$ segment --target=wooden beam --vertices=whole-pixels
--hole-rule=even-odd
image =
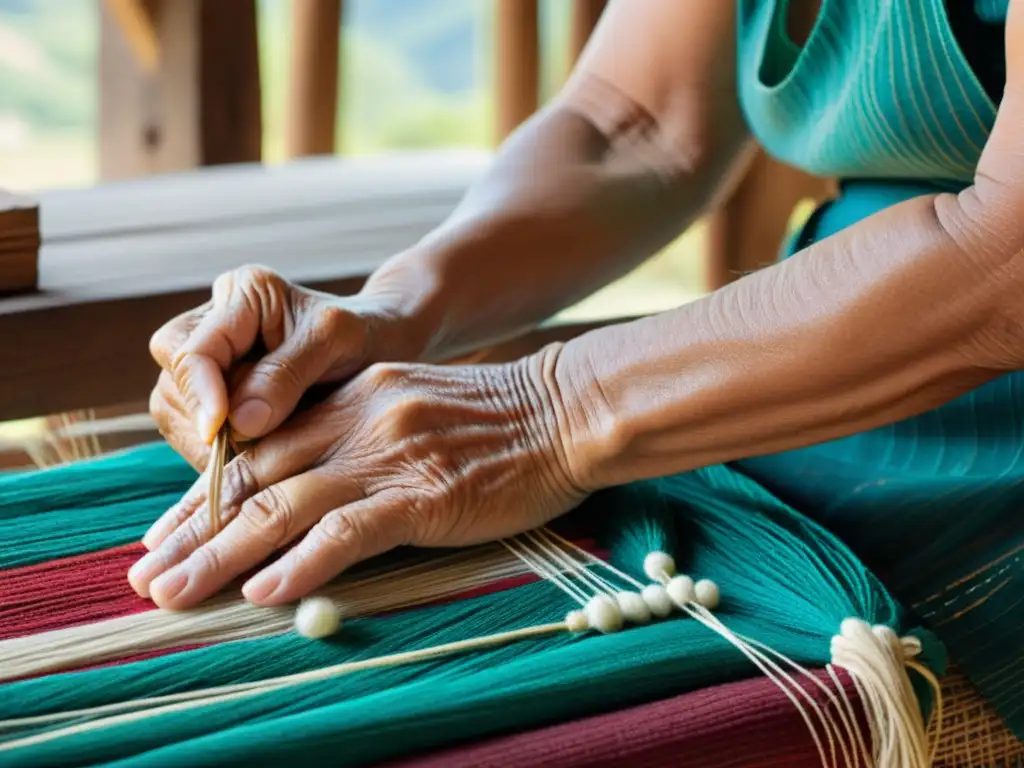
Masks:
[[[73,439],[86,455],[93,455],[97,444],[101,453],[125,448],[160,439],[154,423],[147,413],[147,401],[140,401],[125,405],[92,408],[94,419],[66,425],[58,418],[48,419],[53,428],[53,438],[59,439],[67,454]],[[553,342],[564,342],[596,329],[635,318],[623,318],[589,322],[578,322],[547,325],[508,341],[466,357],[451,361],[452,364],[493,363],[510,361],[532,353]],[[26,439],[6,441],[0,438],[0,470],[30,467],[33,463],[30,453],[54,462],[54,451],[39,445],[32,451]]]
[[[335,151],[336,124],[338,119],[340,46],[343,5],[342,0],[292,0],[291,61],[291,74],[287,120],[287,155],[291,157],[331,154]]]
[[[256,14],[256,0],[174,0],[152,4],[154,28],[160,55],[158,67],[150,72],[140,67],[118,21],[106,4],[101,9],[99,71],[100,89],[99,132],[100,176],[106,180],[136,177],[202,166],[259,161],[261,154],[262,132]]]
[[[407,248],[439,226],[490,162],[485,153],[440,152],[404,155],[396,158],[323,159],[279,166],[235,166],[45,193],[41,200],[43,246],[41,250],[39,291],[0,299],[0,338],[5,339],[0,374],[0,422],[145,399],[157,373],[148,353],[148,337],[168,319],[207,300],[216,275],[248,263],[263,263],[301,284],[343,295],[358,291],[367,275],[393,254]]]
[[[105,0],[106,9],[119,27],[124,38],[135,57],[136,64],[147,73],[155,72],[159,65],[160,52],[155,20],[155,9],[160,0]]]
[[[573,0],[568,53],[570,66],[574,65],[590,37],[606,5],[606,0]]]
[[[496,141],[500,142],[536,111],[539,105],[540,50],[539,35],[539,13],[538,0],[496,0],[495,29],[496,36],[495,87]]]
[[[5,348],[4,365],[0,373],[4,396],[0,401],[0,421],[113,405],[147,398],[159,371],[148,355],[148,341],[153,332],[170,318],[209,299],[209,288],[142,297],[60,306],[0,316],[0,328],[4,334],[16,334],[16,341]],[[568,323],[545,327],[491,349],[478,358],[489,362],[510,361],[555,341],[564,341],[582,333],[615,321]],[[342,295],[357,293],[364,280],[360,277],[308,282],[309,287]]]
[[[746,274],[770,265],[777,260],[785,238],[788,223],[797,204],[805,199],[824,200],[831,190],[830,181],[809,175],[773,160],[759,149],[747,172],[730,197],[709,219],[709,247],[707,280],[712,291]]]
[[[4,364],[0,373],[4,395],[0,402],[0,421],[11,420],[146,399],[159,371],[148,355],[149,337],[167,320],[208,300],[211,291],[205,288],[77,303],[50,304],[0,315],[1,332],[17,334],[4,350]],[[353,293],[361,287],[363,279],[353,278],[310,282],[310,287],[341,294]]]
[[[32,199],[0,190],[0,294],[35,289],[38,277],[38,254],[40,243],[38,202]]]

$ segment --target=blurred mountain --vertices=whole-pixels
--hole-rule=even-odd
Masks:
[[[341,114],[338,147],[344,153],[361,154],[397,149],[489,145],[492,139],[493,0],[345,0]],[[100,0],[0,0],[0,180],[12,184],[11,179],[35,178],[89,180],[95,172],[99,14]],[[264,107],[264,157],[271,161],[282,158],[289,61],[290,0],[259,0],[261,69]],[[570,0],[541,0],[542,95],[551,94],[561,81]]]

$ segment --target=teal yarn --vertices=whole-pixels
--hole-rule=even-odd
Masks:
[[[139,541],[153,521],[181,498],[197,478],[197,473],[166,444],[160,443],[98,458],[34,472],[0,475],[0,569],[7,569],[110,548]]]
[[[184,460],[165,443],[153,443],[116,453],[42,470],[0,474],[0,520],[47,512],[67,512],[79,507],[90,507],[99,502],[143,501],[162,492],[175,492],[189,487],[199,476]]]
[[[757,674],[747,659],[723,638],[691,619],[679,617],[606,635],[558,635],[425,663],[378,669],[80,734],[0,755],[4,766],[125,765],[275,765],[298,758],[339,765],[362,765],[460,741],[515,731],[614,709]],[[593,533],[615,565],[642,581],[642,559],[653,549],[665,549],[675,556],[681,571],[716,580],[724,597],[718,616],[735,632],[752,637],[805,666],[820,667],[829,662],[829,643],[844,618],[855,616],[905,632],[906,615],[871,573],[836,538],[730,468],[720,467],[618,488],[593,496],[565,522]],[[551,583],[536,583],[477,598],[351,621],[329,641],[311,642],[294,634],[234,642],[111,667],[48,676],[0,686],[0,719],[10,719],[265,678],[561,620],[574,604]],[[98,461],[110,483],[123,490],[111,469],[140,457],[130,453]],[[63,555],[93,544],[78,538],[65,545]],[[84,509],[100,509],[99,499],[76,498]],[[13,484],[0,489],[0,503],[20,490]],[[78,521],[87,533],[96,518],[80,515]],[[164,478],[150,477],[154,487],[164,488]],[[3,732],[0,741],[26,734]]]

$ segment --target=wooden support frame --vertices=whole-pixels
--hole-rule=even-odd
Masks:
[[[111,451],[160,439],[154,422],[147,415],[147,402],[141,401],[125,405],[95,409],[95,421],[70,430],[57,419],[51,419],[57,437],[66,437],[72,430],[81,440],[84,435],[94,435],[103,451]],[[564,323],[547,325],[461,360],[452,361],[453,365],[464,362],[494,363],[511,361],[534,352],[551,343],[568,341],[593,330],[616,323],[628,321],[633,318],[618,318],[601,321]],[[0,439],[0,470],[30,467],[33,462],[24,441],[5,442]],[[151,378],[133,382],[131,388],[124,386],[122,390],[149,388],[153,382]]]
[[[291,66],[286,138],[286,152],[289,157],[334,154],[339,102],[339,69],[341,65],[341,28],[344,6],[342,0],[291,0]]]
[[[103,0],[108,13],[116,23],[133,54],[137,65],[143,72],[152,73],[158,69],[160,57],[160,43],[157,32],[155,11],[159,0]]]
[[[33,199],[0,190],[0,294],[31,290],[36,287],[38,276],[38,254],[40,243],[38,201]]]
[[[597,24],[607,4],[607,0],[573,0],[570,28],[568,57],[569,56],[570,67],[577,61]]]
[[[210,285],[218,274],[245,264],[263,263],[301,284],[343,295],[356,292],[376,266],[437,228],[490,163],[490,154],[475,152],[430,152],[389,158],[311,159],[282,166],[233,166],[47,193],[41,197],[42,231],[39,290],[33,294],[0,298],[0,338],[6,339],[0,374],[0,422],[145,399],[158,373],[148,354],[148,337],[170,318],[209,299]]]
[[[539,10],[538,0],[495,0],[495,32],[496,36],[494,68],[495,72],[495,117],[496,143],[499,143],[537,110],[539,105],[540,65]]]
[[[261,158],[262,131],[257,30],[256,0],[148,0],[135,3],[114,3],[101,5],[99,144],[100,176],[106,180],[131,178],[210,165],[253,162]],[[145,63],[153,57],[152,70]]]

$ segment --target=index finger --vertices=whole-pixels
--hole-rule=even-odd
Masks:
[[[170,372],[171,362],[181,348],[188,340],[192,333],[212,307],[212,299],[197,307],[189,310],[178,315],[159,328],[151,337],[149,347],[151,356],[158,365],[165,371]]]
[[[209,445],[228,415],[228,394],[225,376],[232,366],[251,350],[259,337],[261,326],[274,319],[261,316],[262,303],[247,300],[248,294],[259,293],[261,274],[254,270],[239,270],[219,277],[214,283],[212,300],[189,332],[186,339],[178,345],[167,366],[179,391],[196,419],[197,430],[202,440]],[[174,334],[180,334],[184,327],[195,320],[196,314],[186,314],[185,318],[164,331],[167,346],[172,346]],[[281,303],[270,302],[272,307]]]

